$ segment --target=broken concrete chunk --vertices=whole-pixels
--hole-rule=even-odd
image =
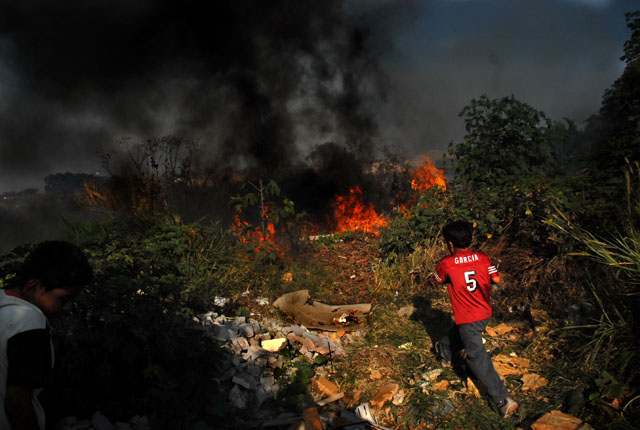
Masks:
[[[224,326],[219,325],[215,325],[212,332],[212,337],[216,340],[221,341],[223,342],[228,340],[229,338],[229,330]]]
[[[235,376],[233,376],[232,381],[235,384],[239,385],[248,390],[252,389],[252,384],[253,380],[251,376],[243,373],[240,373]]]
[[[250,338],[254,336],[254,330],[253,326],[249,323],[243,323],[238,326],[238,330],[241,335],[247,338]]]
[[[285,347],[287,343],[287,339],[285,338],[276,338],[278,339],[267,340],[263,340],[261,345],[264,350],[272,352],[277,352],[281,350]]]
[[[571,415],[563,413],[560,411],[553,411],[544,415],[530,426],[532,430],[577,430],[582,423],[582,420]]]
[[[232,345],[237,345],[240,349],[240,351],[246,351],[249,347],[249,343],[246,338],[242,337],[240,337],[232,340]]]
[[[294,292],[288,293],[277,299],[273,304],[277,308],[292,318],[298,323],[310,328],[331,331],[336,331],[342,328],[347,329],[352,326],[357,326],[364,323],[364,316],[371,311],[371,304],[358,304],[333,306],[318,302],[311,304],[307,303],[310,297],[308,290],[300,290]],[[346,313],[345,323],[336,322]]]
[[[247,399],[245,395],[241,390],[238,385],[234,385],[230,392],[228,397],[230,401],[236,408],[241,409],[245,409],[247,405]]]

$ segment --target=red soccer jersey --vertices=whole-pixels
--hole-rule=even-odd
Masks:
[[[434,275],[435,281],[441,284],[447,282],[456,325],[475,322],[491,317],[492,313],[490,302],[491,278],[498,275],[497,270],[491,263],[487,255],[479,251],[465,250],[456,252],[453,256],[444,257],[439,264]]]

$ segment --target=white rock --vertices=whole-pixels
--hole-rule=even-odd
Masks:
[[[250,390],[252,386],[252,378],[248,375],[241,373],[232,378],[232,382],[235,384],[239,385],[248,390]]]
[[[261,344],[262,348],[268,351],[273,352],[277,352],[281,350],[286,346],[287,340],[286,338],[276,338],[278,339],[264,340],[263,340]]]

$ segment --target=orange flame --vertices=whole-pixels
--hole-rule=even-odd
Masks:
[[[252,226],[246,221],[242,219],[241,212],[234,214],[234,221],[231,227],[232,232],[236,235],[243,244],[255,244],[254,252],[257,253],[264,250],[268,253],[275,252],[278,256],[282,257],[284,253],[276,241],[276,229],[274,224],[269,221],[269,215],[270,209],[267,204],[262,215],[267,222],[263,232],[261,226]]]
[[[425,159],[422,165],[412,171],[411,189],[419,193],[425,191],[433,186],[437,186],[444,190],[446,189],[446,180],[444,170],[436,168],[434,164],[425,153]]]
[[[379,236],[379,229],[386,226],[388,222],[384,216],[377,214],[372,203],[364,204],[362,200],[362,192],[359,186],[349,189],[349,194],[344,196],[336,196],[333,205],[332,204],[334,219],[337,224],[336,233],[359,230]]]

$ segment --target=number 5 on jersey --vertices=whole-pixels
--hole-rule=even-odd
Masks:
[[[477,282],[474,278],[477,272],[473,271],[465,271],[464,274],[466,285],[467,290],[470,292],[474,292],[477,288]]]

